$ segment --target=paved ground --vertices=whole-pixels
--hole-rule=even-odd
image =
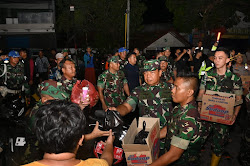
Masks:
[[[220,161],[219,166],[240,166],[240,164],[238,160],[238,155],[240,150],[240,146],[242,129],[237,125],[231,130],[230,137],[232,141],[233,142],[228,143],[228,144],[226,147],[226,152],[228,152],[230,154],[231,158],[227,158],[223,156]],[[211,157],[212,155],[210,139],[206,144],[205,149],[201,154],[201,166],[210,166]]]

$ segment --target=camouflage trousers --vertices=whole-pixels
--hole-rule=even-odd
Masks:
[[[217,156],[221,156],[223,153],[225,149],[225,146],[228,141],[229,135],[229,128],[230,126],[222,124],[212,122],[204,121],[203,120],[204,129],[205,129],[203,133],[204,135],[203,134],[204,143],[208,136],[211,136],[212,138],[212,142],[211,144],[213,153]]]

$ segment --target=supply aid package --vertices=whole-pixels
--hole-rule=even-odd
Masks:
[[[146,127],[146,123],[147,122],[143,121],[143,128],[135,137],[134,144],[147,144],[146,141],[147,136],[148,137],[149,132],[144,130],[146,129]]]
[[[93,84],[86,80],[77,80],[77,81],[74,86],[72,90],[71,97],[71,101],[74,103],[79,104],[81,99],[81,98],[80,94],[81,95],[83,91],[82,88],[84,87],[88,87],[88,93],[90,101],[90,107],[91,107],[95,106],[99,98],[98,92],[96,90]]]

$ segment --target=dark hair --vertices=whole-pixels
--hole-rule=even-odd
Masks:
[[[216,51],[216,52],[219,51],[223,51],[229,59],[230,55],[230,53],[228,49],[223,47],[219,47]]]
[[[193,74],[195,73],[187,72],[178,72],[177,77],[177,78],[181,78],[185,81],[183,82],[187,82],[191,85],[190,86],[194,91],[194,97],[196,96],[199,88],[198,86],[199,86],[198,78],[197,75]]]
[[[203,53],[203,51],[199,49],[197,49],[196,52],[196,54],[201,53],[199,52]]]
[[[26,52],[27,54],[27,49],[25,48],[21,48],[19,52]]]
[[[59,65],[61,69],[64,68],[64,65],[66,61],[70,61],[74,63],[75,64],[74,60],[70,58],[66,59],[64,56],[64,58],[60,63]]]
[[[133,55],[137,56],[136,55],[136,53],[134,52],[130,52],[132,53],[128,53],[127,58],[127,59],[131,57]]]
[[[73,152],[76,148],[79,141],[84,133],[84,129],[86,121],[83,113],[78,105],[64,100],[53,100],[47,102],[38,109],[35,115],[35,125],[34,127],[38,141],[39,141],[39,145],[44,152],[49,153],[55,153],[55,154],[67,152]]]

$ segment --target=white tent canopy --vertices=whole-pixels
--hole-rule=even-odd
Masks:
[[[159,48],[168,47],[187,47],[191,45],[187,42],[189,41],[183,41],[185,40],[184,38],[180,39],[180,35],[178,36],[179,35],[175,32],[171,32],[173,31],[169,32],[158,39],[149,45],[144,49],[144,51],[151,50],[158,50]]]

